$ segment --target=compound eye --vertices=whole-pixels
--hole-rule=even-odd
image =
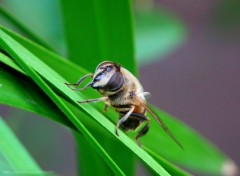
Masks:
[[[104,88],[105,88],[105,90],[113,92],[118,90],[123,86],[124,82],[124,78],[122,74],[120,73],[122,72],[118,72],[114,73],[110,80],[109,80],[107,84]]]

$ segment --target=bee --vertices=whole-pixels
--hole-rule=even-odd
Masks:
[[[82,77],[77,83],[74,84],[64,83],[69,87],[74,90],[81,91],[85,90],[90,87],[97,90],[103,97],[81,101],[77,102],[81,104],[86,103],[101,102],[105,102],[104,112],[108,111],[107,110],[108,106],[112,106],[120,115],[119,120],[116,125],[115,130],[116,135],[118,136],[118,129],[120,128],[125,131],[132,130],[136,130],[138,127],[143,126],[139,131],[135,138],[138,145],[141,146],[139,138],[145,135],[148,131],[150,127],[150,119],[146,115],[147,111],[151,115],[169,136],[183,149],[183,147],[174,136],[166,126],[161,119],[158,118],[150,109],[146,104],[146,100],[152,95],[148,92],[144,92],[142,86],[138,80],[133,74],[123,67],[113,62],[109,61],[104,61],[98,65],[94,73],[95,74],[90,73]],[[91,77],[92,81],[87,84],[82,88],[77,88],[87,77]]]

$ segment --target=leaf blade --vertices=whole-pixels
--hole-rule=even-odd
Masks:
[[[25,172],[23,171],[30,172],[36,172],[44,174],[44,173],[37,164],[24,147],[11,130],[3,120],[0,116],[0,139],[1,137],[0,144],[0,154],[1,166],[0,166],[2,174],[18,172]],[[5,171],[6,173],[3,172]]]
[[[79,1],[75,0],[70,3],[66,0],[62,0],[62,7],[64,14],[63,14],[65,25],[65,33],[68,52],[68,55],[71,60],[85,68],[92,70],[101,62],[105,60],[121,60],[121,64],[128,66],[128,65],[135,66],[127,68],[132,72],[136,72],[134,57],[134,48],[132,24],[132,3],[128,0],[119,0],[111,1],[107,0],[99,1],[95,0],[85,1]],[[91,64],[89,64],[89,60],[91,60]],[[81,31],[77,30],[75,29],[80,29]]]

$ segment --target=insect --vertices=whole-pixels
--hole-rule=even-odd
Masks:
[[[118,64],[110,61],[104,61],[98,65],[96,69],[94,74],[90,73],[82,77],[77,83],[73,84],[65,83],[69,88],[80,91],[85,90],[90,87],[97,90],[104,97],[94,99],[90,99],[77,102],[80,103],[105,102],[104,112],[108,111],[107,110],[108,106],[114,107],[116,111],[120,113],[120,118],[116,125],[115,132],[118,136],[118,129],[120,128],[125,131],[132,130],[136,130],[138,127],[143,126],[139,131],[135,138],[138,145],[141,146],[141,145],[138,139],[147,133],[150,127],[150,119],[146,115],[147,111],[151,115],[169,136],[183,149],[183,147],[169,130],[164,124],[162,120],[157,117],[148,107],[146,104],[146,100],[151,94],[143,91],[143,87],[135,76],[126,69]],[[91,77],[92,81],[87,84],[82,88],[77,88],[87,77]]]

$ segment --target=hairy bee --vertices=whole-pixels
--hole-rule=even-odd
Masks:
[[[158,123],[171,138],[182,148],[184,147],[180,144],[169,130],[157,116],[148,108],[146,104],[146,100],[151,94],[147,92],[144,92],[142,86],[136,77],[126,69],[115,63],[110,61],[104,61],[98,65],[96,69],[94,74],[91,73],[84,76],[75,84],[64,83],[71,88],[71,86],[77,87],[88,77],[92,77],[92,81],[84,86],[85,87],[78,89],[76,88],[72,90],[77,90],[81,91],[91,87],[99,92],[104,96],[100,98],[91,99],[79,102],[80,103],[105,102],[104,112],[106,111],[108,106],[114,107],[116,111],[120,113],[120,118],[116,125],[115,132],[117,136],[119,127],[125,131],[131,130],[135,130],[145,122],[146,123],[138,133],[135,138],[139,146],[140,146],[139,138],[147,133],[149,129],[150,125],[150,119],[146,116],[146,112],[149,112]]]

